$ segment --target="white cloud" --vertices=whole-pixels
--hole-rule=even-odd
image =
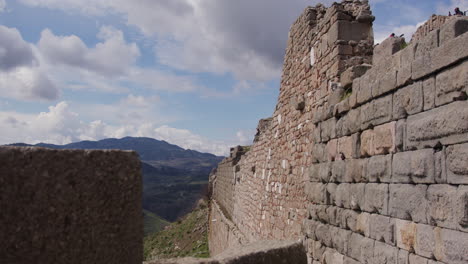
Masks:
[[[151,1],[145,0],[128,1],[124,0],[105,0],[101,1],[81,0],[20,0],[24,4],[58,9],[74,12],[83,12],[89,15],[122,14],[129,24],[137,26],[141,31],[149,37],[155,36],[157,40],[155,50],[156,55],[160,62],[175,68],[195,72],[232,73],[240,80],[266,81],[275,78],[279,78],[282,65],[289,27],[306,6],[315,4],[320,1],[294,0],[289,1],[277,0],[240,0],[236,1],[226,0],[155,0]],[[327,0],[320,2],[332,3]]]
[[[89,71],[108,76],[119,75],[124,74],[130,66],[134,64],[140,53],[138,46],[134,43],[126,43],[122,32],[111,27],[101,27],[98,38],[104,41],[89,49],[84,42],[78,37],[74,35],[68,36],[56,36],[48,29],[42,31],[38,47],[43,56],[51,63],[65,65],[79,68],[83,70]]]
[[[389,28],[379,31],[375,33],[375,43],[379,43],[388,38],[391,33],[395,33],[398,36],[402,34],[404,34],[404,36],[407,43],[411,40],[412,36],[419,27],[425,23],[425,21],[421,22],[420,22],[415,25],[404,25],[396,27]]]
[[[39,62],[35,56],[31,45],[24,41],[17,29],[5,27],[0,25],[0,97],[6,97],[24,100],[53,100],[59,97],[60,91],[40,66]]]
[[[213,153],[219,155],[224,155],[228,153],[230,147],[239,144],[243,144],[246,142],[239,142],[248,138],[241,132],[238,136],[240,137],[238,142],[226,143],[226,142],[210,140],[185,129],[174,128],[166,125],[156,125],[149,122],[145,123],[110,125],[100,120],[96,120],[91,122],[84,122],[77,113],[71,110],[70,105],[66,102],[61,102],[54,106],[50,106],[47,112],[42,112],[37,115],[31,114],[23,114],[15,112],[0,112],[0,129],[2,133],[0,140],[0,144],[5,144],[18,142],[33,143],[43,142],[57,144],[65,144],[82,140],[97,140],[105,138],[119,138],[127,136],[144,137],[151,137],[160,140],[164,140],[170,143],[178,145],[184,148]],[[135,96],[129,96],[127,99],[131,101],[135,99],[139,102],[143,100]]]

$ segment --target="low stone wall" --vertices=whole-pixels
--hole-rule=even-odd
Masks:
[[[124,264],[141,263],[143,254],[142,248],[143,227],[141,201],[142,190],[139,159],[136,153],[127,151],[69,150],[57,150],[37,148],[0,147],[0,263],[11,264],[91,263],[114,264],[120,263]]]
[[[303,264],[307,264],[307,259],[302,242],[294,241],[259,241],[248,245],[231,248],[215,258],[211,259],[196,259],[192,258],[178,259],[162,260],[145,263],[147,264],[244,264],[248,263],[263,264],[281,264],[286,263]]]

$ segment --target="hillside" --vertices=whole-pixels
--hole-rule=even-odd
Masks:
[[[166,229],[158,233],[146,237],[144,241],[144,256],[145,260],[149,260],[169,258],[186,257],[209,257],[207,232],[208,224],[208,211],[207,202],[203,200],[195,210],[188,214],[182,219],[166,227]]]
[[[109,149],[132,150],[136,151],[140,156],[142,163],[143,185],[143,208],[149,212],[154,214],[170,222],[174,221],[192,210],[196,201],[201,197],[206,188],[208,181],[208,175],[213,167],[223,158],[207,153],[202,153],[192,150],[186,150],[178,146],[154,139],[150,138],[144,138],[126,137],[121,139],[105,139],[98,141],[84,141],[63,145],[57,145],[42,143],[36,144],[35,146],[59,149]],[[18,146],[33,146],[23,143],[11,144]],[[164,226],[164,224],[153,224],[150,226]],[[148,227],[147,230],[156,230]]]

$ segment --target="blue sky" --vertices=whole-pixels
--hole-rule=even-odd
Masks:
[[[283,56],[289,27],[307,5],[314,5],[319,1],[301,0],[134,0],[0,0],[0,132],[0,144],[19,142],[35,143],[42,142],[61,144],[82,140],[96,140],[109,137],[144,136],[165,140],[183,147],[218,154],[226,154],[230,146],[251,143],[258,119],[270,116],[273,112],[278,94]],[[374,33],[377,43],[393,32],[409,37],[416,28],[433,14],[446,14],[457,5],[463,10],[468,9],[468,0],[446,0],[440,1],[418,0],[370,0],[375,17]]]

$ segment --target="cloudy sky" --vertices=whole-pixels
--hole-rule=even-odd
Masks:
[[[275,106],[279,88],[279,80],[289,26],[307,5],[315,5],[318,1],[302,0],[58,0],[0,0],[0,144],[19,142],[33,143],[44,142],[62,144],[83,140],[96,140],[109,137],[142,136],[164,140],[183,147],[218,154],[225,154],[231,145],[251,143],[258,119],[270,116]],[[374,31],[377,42],[393,32],[408,36],[433,13],[446,14],[456,6],[468,10],[468,0],[370,0],[375,16]]]

